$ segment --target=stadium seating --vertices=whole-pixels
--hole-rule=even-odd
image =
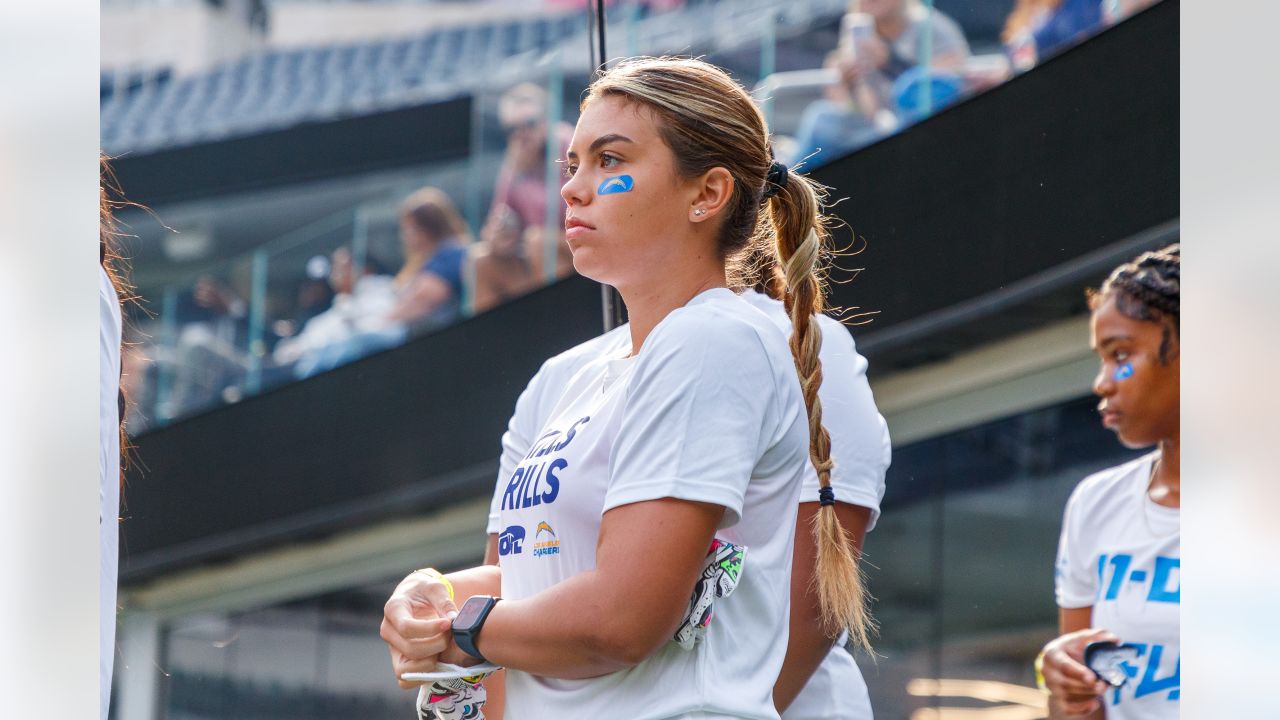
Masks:
[[[488,82],[527,75],[547,53],[555,48],[585,46],[589,26],[585,12],[563,14],[439,29],[415,36],[336,45],[266,50],[192,76],[176,77],[169,71],[103,73],[101,80],[102,146],[108,154],[144,153],[280,129],[306,122],[322,122],[456,97],[484,88]],[[767,0],[717,1],[643,18],[633,29],[622,26],[631,19],[621,12],[610,18],[611,38],[632,37],[631,47],[609,48],[614,57],[628,50],[647,54],[688,52],[693,47],[719,49],[757,40],[770,30],[770,17],[781,26],[801,27],[841,14],[846,0],[796,0],[781,6]],[[576,69],[587,70],[587,57],[568,59]]]

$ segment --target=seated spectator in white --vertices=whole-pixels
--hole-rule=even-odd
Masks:
[[[335,294],[329,309],[310,318],[298,335],[279,341],[272,355],[274,362],[280,365],[295,363],[294,374],[301,378],[332,368],[381,348],[389,347],[403,341],[405,335],[404,326],[387,322],[397,300],[394,277],[377,273],[369,263],[357,274],[350,249],[343,247],[333,251],[329,283]]]
[[[900,126],[902,118],[893,95],[894,82],[907,71],[924,63],[922,52],[926,35],[931,40],[928,67],[931,73],[960,75],[970,55],[969,45],[959,25],[944,13],[926,8],[919,0],[851,0],[837,47],[827,58],[827,65],[838,70],[840,79],[827,89],[826,99],[815,102],[806,109],[796,136],[796,148],[790,160],[793,165],[807,158],[807,166],[819,164],[875,140]]]

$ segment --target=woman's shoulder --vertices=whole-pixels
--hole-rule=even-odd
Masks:
[[[1075,506],[1094,506],[1110,503],[1133,492],[1136,484],[1145,487],[1148,480],[1155,453],[1148,453],[1119,465],[1104,469],[1089,475],[1081,481],[1073,492],[1070,503]]]
[[[654,329],[641,352],[650,347],[682,350],[686,352],[710,353],[727,357],[772,355],[768,350],[777,346],[777,337],[784,337],[770,318],[746,301],[726,289],[720,288],[700,295],[688,304],[673,311]]]

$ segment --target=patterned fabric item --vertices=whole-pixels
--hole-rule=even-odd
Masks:
[[[417,704],[418,720],[484,720],[483,707],[487,699],[486,691],[482,684],[483,679],[495,671],[491,670],[474,675],[445,680],[438,680],[429,685],[420,686]]]
[[[716,598],[723,598],[731,594],[738,584],[747,548],[718,539],[712,541],[703,569],[691,596],[690,607],[673,638],[683,649],[691,650],[704,635],[713,618],[713,604]]]

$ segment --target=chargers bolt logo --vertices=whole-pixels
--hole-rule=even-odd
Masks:
[[[634,188],[634,179],[629,175],[621,175],[604,180],[599,186],[597,190],[598,195],[606,195],[629,192]]]
[[[561,543],[551,525],[545,521],[538,522],[535,532],[535,541],[533,553],[534,557],[538,557],[559,554]]]

